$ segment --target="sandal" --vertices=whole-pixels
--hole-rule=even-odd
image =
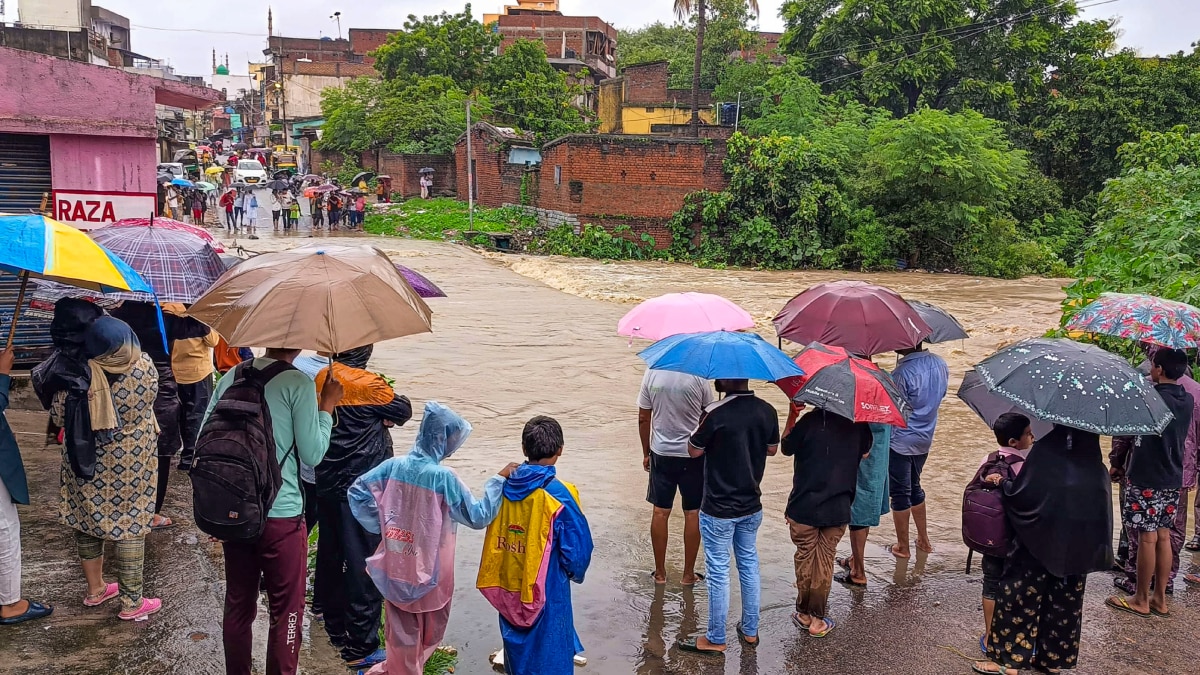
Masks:
[[[119,592],[119,585],[115,581],[106,585],[105,589],[102,593],[95,595],[84,595],[83,604],[88,607],[95,607],[100,605],[117,596]]]
[[[833,576],[833,580],[837,582],[851,587],[860,588],[866,588],[868,583],[855,581],[851,577],[849,570],[843,570],[838,572]]]
[[[988,652],[987,643],[987,637],[989,637],[985,634],[980,636],[979,643],[980,651],[986,656]]]
[[[710,649],[703,649],[697,646],[697,638],[682,638],[676,641],[677,647],[682,651],[706,655],[724,655],[724,650]]]
[[[1104,604],[1113,609],[1118,611],[1123,612],[1142,618],[1150,618],[1152,615],[1148,612],[1144,613],[1131,607],[1126,599],[1121,597],[1112,596],[1106,599]]]
[[[151,531],[157,531],[167,529],[174,527],[177,524],[169,517],[159,516],[160,520],[158,525],[151,524]]]
[[[1189,551],[1200,551],[1200,534],[1196,534],[1190,541],[1184,545],[1184,548]]]
[[[753,648],[758,646],[760,642],[759,636],[749,636],[744,633],[741,622],[738,622],[735,627],[736,632],[741,642],[746,645]],[[753,638],[753,641],[752,641],[748,638]]]
[[[841,556],[835,558],[835,564],[839,567],[848,570],[851,568],[851,556]]]
[[[1016,669],[1011,669],[989,661],[977,662],[972,665],[973,672],[983,675],[1006,675],[1010,672],[1017,673]],[[994,666],[996,670],[987,669],[986,666]]]
[[[822,619],[826,624],[826,629],[818,633],[811,632],[811,627],[808,634],[810,637],[817,638],[825,638],[837,625],[835,620],[829,617],[822,617]]]
[[[123,610],[118,614],[118,618],[123,620],[134,621],[142,620],[161,609],[162,601],[156,598],[147,598],[143,597],[138,607],[133,610]]]
[[[800,620],[800,614],[797,612],[793,612],[791,615],[791,619],[794,625],[804,631],[808,631],[810,627],[810,624],[806,624]]]
[[[49,616],[53,613],[53,606],[45,605],[28,599],[28,609],[22,614],[6,618],[0,618],[0,625],[16,625],[28,621],[43,618]]]

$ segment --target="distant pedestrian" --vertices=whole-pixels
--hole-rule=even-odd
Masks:
[[[342,200],[337,194],[330,193],[327,199],[329,215],[329,226],[330,230],[340,227]]]
[[[14,360],[14,350],[9,349],[0,351],[0,626],[16,624],[49,616],[54,612],[52,606],[23,598],[21,594],[21,553],[20,526],[16,504],[29,505],[30,501],[25,471],[17,442],[4,414],[9,402],[10,375]]]
[[[725,652],[726,647],[726,619],[729,607],[729,576],[731,547],[738,570],[742,608],[738,632],[743,641],[757,646],[760,599],[760,575],[756,539],[762,520],[761,485],[767,457],[776,454],[780,440],[778,419],[774,407],[753,394],[747,380],[717,379],[714,387],[726,397],[708,406],[689,442],[691,457],[705,456],[705,490],[701,506],[700,525],[704,550],[709,602],[708,628],[705,635],[694,639],[680,639],[677,644],[685,651],[705,653]]]
[[[193,190],[189,199],[191,206],[191,213],[193,224],[198,225],[203,225],[204,201],[204,195],[198,190]]]
[[[366,199],[365,194],[360,194],[355,197],[353,208],[354,218],[353,224],[356,229],[362,231],[365,218]]]
[[[259,209],[259,204],[255,192],[250,192],[247,199],[247,227],[250,233],[251,238],[256,238],[255,232]]]
[[[432,186],[432,177],[428,174],[422,174],[419,181],[421,192],[421,199],[429,199]]]
[[[268,205],[271,212],[273,230],[278,231],[282,212],[282,205],[280,195],[277,191],[271,190],[268,196]]]
[[[225,222],[227,231],[231,232],[236,229],[237,217],[235,214],[236,191],[231,189],[222,194],[219,204],[224,210],[225,214]]]
[[[649,473],[647,500],[654,507],[650,530],[655,566],[653,574],[655,583],[664,585],[667,581],[665,562],[670,516],[678,490],[684,515],[684,556],[681,585],[693,586],[699,578],[695,571],[695,563],[700,545],[699,511],[704,491],[705,457],[692,458],[688,453],[688,440],[691,432],[695,430],[706,407],[715,401],[715,395],[708,381],[693,375],[663,370],[646,370],[638,398],[638,425],[643,454],[643,469]]]
[[[917,548],[927,553],[933,552],[933,547],[928,534],[925,494],[921,485],[921,475],[930,451],[938,417],[939,407],[948,390],[949,373],[945,360],[918,344],[915,348],[896,351],[899,358],[892,377],[914,409],[906,427],[895,428],[892,433],[889,471],[891,503],[897,538],[897,543],[886,548],[897,558],[907,558],[911,556],[909,533],[910,516],[917,529]]]
[[[837,626],[827,611],[828,596],[833,579],[834,560],[838,543],[851,520],[851,506],[854,501],[860,461],[868,456],[872,443],[870,427],[825,410],[817,408],[803,416],[783,440],[782,453],[794,457],[793,487],[785,511],[792,541],[796,548],[794,559],[797,591],[796,610],[791,616],[793,624],[815,637],[823,637]]]
[[[378,179],[377,182],[375,192],[378,203],[382,203],[386,201],[386,193],[385,184],[382,179]]]
[[[311,198],[310,205],[310,209],[312,216],[312,225],[313,229],[319,229],[324,227],[324,211],[325,207],[323,195],[318,193]]]
[[[233,204],[234,208],[234,231],[244,224],[244,218],[246,195],[241,189],[235,189],[235,195]]]

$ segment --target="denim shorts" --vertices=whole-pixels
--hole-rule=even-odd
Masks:
[[[915,455],[902,455],[890,449],[889,470],[889,475],[891,506],[892,511],[904,511],[925,502],[925,494],[920,483],[920,479],[928,454]]]
[[[982,555],[981,569],[983,576],[983,583],[982,598],[989,600],[997,600],[1001,591],[1001,584],[1003,577],[1005,563],[1005,559],[997,556]]]

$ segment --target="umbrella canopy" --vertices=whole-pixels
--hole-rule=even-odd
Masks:
[[[321,176],[313,174],[307,174],[303,176],[302,175],[301,180],[306,181],[321,181],[325,179]]]
[[[431,167],[425,167],[418,170],[418,174],[432,174],[436,171]]]
[[[1067,325],[1067,329],[1101,334],[1147,342],[1175,349],[1188,349],[1200,346],[1200,310],[1192,305],[1143,294],[1129,294],[1105,293],[1074,315]]]
[[[437,285],[421,274],[403,265],[395,264],[395,267],[418,294],[421,298],[442,297],[446,297],[446,293],[440,289]]]
[[[233,145],[234,150],[242,151],[248,149],[248,145],[243,142],[238,142]]]
[[[226,253],[223,253],[218,256],[226,269],[231,268],[244,261],[244,259],[235,255]]]
[[[274,191],[280,191],[287,190],[291,187],[290,182],[280,179],[275,179],[264,184],[264,187]]]
[[[176,177],[169,182],[173,185],[183,187],[194,187],[194,183],[188,180],[181,178]]]
[[[377,175],[376,178],[378,180],[392,180],[392,177],[389,175]]]
[[[204,173],[211,176],[216,175],[222,174],[225,170],[222,166],[211,166],[206,169]]]
[[[1120,357],[1097,347],[1063,339],[1037,338],[1023,341],[997,352],[974,367],[989,390],[1042,420],[1104,435],[1156,435],[1161,433],[1172,419],[1171,413],[1159,395],[1136,370]]]
[[[717,331],[736,331],[755,327],[753,319],[747,312],[731,301],[717,295],[688,292],[667,294],[644,301],[625,314],[618,323],[618,335],[653,340],[658,340],[678,334]]]
[[[842,347],[853,354],[868,355],[914,347],[932,332],[931,328],[901,296],[888,288],[859,281],[836,281],[817,284],[791,299],[773,320],[779,337],[803,344],[815,342]]]
[[[120,290],[149,292],[152,287],[123,260],[87,237],[82,231],[40,215],[0,215],[0,270],[20,276],[21,283],[9,328],[5,349],[11,348],[30,278],[45,279],[103,292]]]
[[[967,371],[956,395],[973,410],[989,427],[993,427],[1000,416],[1007,413],[1018,413],[1028,416],[1035,438],[1040,439],[1052,430],[1053,424],[1041,420],[1029,412],[1015,405],[1010,401],[990,391],[982,377],[973,369]]]
[[[356,174],[352,179],[350,184],[355,185],[362,181],[369,181],[373,179],[376,174],[370,171],[363,171]]]
[[[217,253],[223,253],[224,249],[209,231],[201,227],[164,217],[156,217],[154,218],[128,218],[120,220],[106,226],[110,228],[145,227],[152,227],[189,233],[209,243]]]
[[[773,381],[805,374],[802,370],[783,352],[754,333],[716,331],[710,332],[677,335],[663,339],[638,354],[653,369],[683,372],[707,379],[751,379]]]
[[[805,375],[782,380],[776,383],[792,400],[816,406],[857,422],[877,423],[905,428],[912,407],[889,375],[869,360],[853,357],[840,347],[812,343],[795,357],[794,362],[804,371]]]
[[[966,330],[956,318],[941,307],[921,301],[911,300],[907,302],[932,329],[932,333],[924,341],[934,344],[955,340],[967,339],[970,337]]]
[[[370,246],[309,246],[283,252],[262,254],[239,263],[189,309],[189,315],[215,328],[230,344],[338,352],[394,338],[431,331],[431,311],[382,251]]]
[[[141,274],[152,287],[161,302],[191,304],[211,286],[225,271],[217,254],[207,242],[191,233],[159,227],[110,227],[93,230],[91,235],[93,239],[113,252]],[[123,299],[146,301],[144,296],[120,294]]]
[[[170,173],[159,173],[156,178],[157,183],[162,184],[168,184],[175,179],[174,175]]]
[[[330,184],[324,184],[308,188],[305,192],[310,191],[314,193],[326,193],[338,190],[338,186]]]
[[[195,182],[195,187],[198,189],[206,192],[214,190],[218,187],[214,184],[210,182],[200,181]]]
[[[244,189],[250,187],[247,183],[240,181],[231,183],[228,187],[231,188],[240,189]]]

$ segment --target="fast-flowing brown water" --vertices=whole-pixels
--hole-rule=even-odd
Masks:
[[[809,672],[968,673],[981,629],[978,568],[964,575],[966,549],[961,545],[959,511],[963,487],[994,442],[988,429],[952,395],[964,370],[999,347],[1022,338],[1038,335],[1057,324],[1060,282],[1040,279],[1009,281],[920,273],[856,275],[824,272],[715,271],[665,263],[605,263],[587,260],[485,255],[454,245],[356,236],[439,283],[450,297],[431,299],[435,332],[378,345],[371,367],[391,375],[418,411],[426,400],[441,400],[475,425],[471,440],[448,461],[474,490],[508,461],[520,461],[519,433],[527,418],[541,413],[556,417],[565,428],[566,444],[558,475],[578,486],[595,541],[595,553],[585,583],[574,587],[575,620],[590,663],[580,673],[805,673]],[[932,348],[950,362],[952,380],[924,477],[935,553],[899,563],[880,548],[894,537],[890,519],[872,531],[868,551],[869,589],[853,592],[834,584],[830,610],[839,627],[823,641],[800,636],[789,620],[794,598],[792,548],[782,516],[792,474],[790,459],[771,458],[763,485],[765,516],[759,536],[762,584],[762,646],[743,650],[732,636],[738,605],[737,583],[733,584],[729,653],[720,659],[685,655],[672,646],[676,638],[703,630],[707,615],[707,591],[680,587],[682,514],[673,514],[667,586],[653,584],[645,474],[641,467],[635,400],[644,365],[635,355],[643,345],[615,336],[616,321],[637,301],[671,291],[715,292],[739,303],[755,316],[765,337],[774,341],[769,318],[791,297],[814,282],[840,278],[862,278],[939,305],[959,317],[973,339]],[[1190,672],[1200,651],[1192,640],[1180,641],[1199,617],[1180,581],[1174,619],[1149,622],[1114,616],[1100,605],[1111,584],[1106,573],[1090,578],[1080,672]],[[456,594],[446,641],[462,651],[458,673],[487,673],[486,655],[501,646],[495,613],[474,588],[482,536],[463,528],[458,536]],[[319,628],[310,627],[303,664],[305,673],[335,673],[340,667]],[[301,237],[239,242],[256,252],[331,240]],[[209,639],[180,653],[206,652],[205,664],[219,663],[219,627]],[[201,554],[179,563],[188,575],[212,576]],[[419,423],[419,417],[395,432],[398,451],[406,451]],[[758,391],[785,416],[785,398],[772,386],[758,382]],[[217,613],[220,578],[207,580],[211,597],[200,604]],[[19,653],[21,646],[0,636],[0,659]],[[219,616],[188,612],[211,633]],[[159,584],[185,595],[187,585],[163,579]],[[170,578],[185,573],[170,567],[154,572]],[[173,546],[205,545],[177,537]],[[879,363],[891,368],[895,358],[884,355]]]

